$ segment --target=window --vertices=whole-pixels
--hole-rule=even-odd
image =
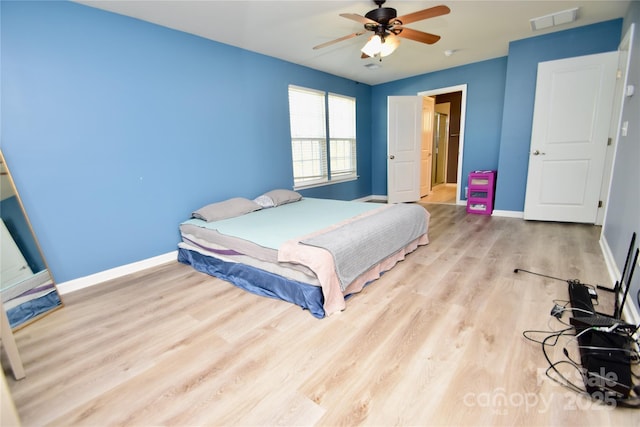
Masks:
[[[329,118],[330,154],[331,178],[336,179],[350,178],[356,176],[356,154],[355,99],[353,98],[329,94],[328,104]]]
[[[313,186],[333,181],[351,179],[357,177],[355,114],[355,98],[332,94],[289,85],[289,98],[292,157],[295,187]]]

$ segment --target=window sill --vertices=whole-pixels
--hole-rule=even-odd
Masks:
[[[340,179],[333,180],[325,182],[304,185],[294,186],[293,189],[297,191],[297,190],[301,190],[320,187],[325,186],[353,181],[357,180],[359,177],[357,174],[356,176]]]

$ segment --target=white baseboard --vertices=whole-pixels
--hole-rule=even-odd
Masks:
[[[621,273],[616,265],[614,258],[604,234],[602,234],[599,241],[602,252],[605,259],[605,263],[612,283],[616,283],[619,278]],[[627,322],[636,325],[640,324],[640,315],[631,298],[628,296],[622,311],[622,317]]]
[[[522,219],[524,218],[524,213],[520,211],[513,211],[497,210],[493,210],[492,215],[492,216],[501,217],[517,218]]]
[[[117,278],[149,268],[157,266],[177,259],[177,250],[172,252],[143,260],[114,268],[76,279],[56,284],[58,291],[62,295],[103,283],[103,282]]]

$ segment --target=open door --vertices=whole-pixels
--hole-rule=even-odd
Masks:
[[[423,139],[425,135],[425,126],[423,106],[423,96],[390,96],[388,100],[388,162],[387,166],[388,198],[388,203],[414,202],[420,199]],[[433,119],[429,123],[433,132]]]
[[[428,196],[432,190],[433,149],[435,116],[435,98],[431,97],[424,97],[422,101],[422,125],[423,127],[421,140],[421,159],[420,198]]]
[[[603,176],[612,110],[618,52],[605,53],[539,63],[538,72],[524,213],[524,219],[588,223],[595,223],[599,205],[599,197]]]

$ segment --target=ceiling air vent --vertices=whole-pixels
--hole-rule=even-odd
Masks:
[[[578,8],[574,8],[535,18],[530,19],[530,24],[533,31],[541,30],[547,28],[573,22],[577,19]]]

